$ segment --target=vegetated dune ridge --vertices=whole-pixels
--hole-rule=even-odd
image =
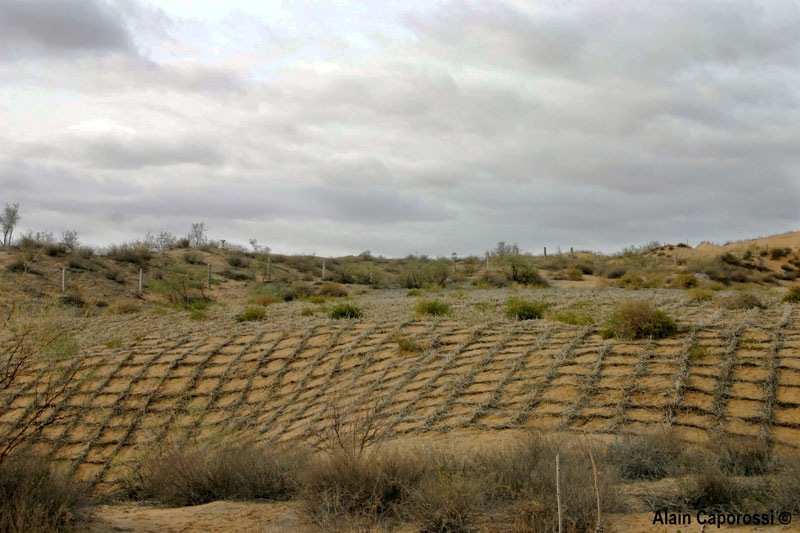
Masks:
[[[624,342],[602,340],[595,326],[577,327],[547,320],[515,322],[492,315],[433,319],[416,317],[409,311],[370,312],[389,300],[408,309],[413,301],[396,295],[365,303],[366,320],[292,319],[299,310],[296,302],[275,307],[269,322],[238,324],[226,316],[200,323],[172,320],[165,323],[148,316],[87,318],[82,327],[111,332],[135,325],[142,335],[113,347],[97,346],[78,357],[58,364],[77,367],[79,380],[50,416],[54,421],[37,436],[36,448],[102,490],[126,471],[126,462],[154,444],[243,432],[267,440],[311,439],[328,421],[330,402],[349,402],[363,395],[383,402],[392,436],[428,435],[467,430],[485,432],[525,427],[601,434],[648,431],[664,423],[672,424],[688,440],[703,441],[715,430],[745,435],[768,434],[779,447],[800,447],[800,316],[795,306],[775,304],[765,310],[729,311],[707,304],[686,306],[679,292],[661,292],[657,301],[671,310],[687,330],[671,339]],[[13,426],[31,405],[36,383],[47,379],[49,368],[43,366],[0,400],[0,424]],[[391,338],[402,331],[426,349],[405,353]],[[608,307],[630,294],[624,291],[593,292],[593,297]],[[536,291],[539,298],[574,297],[568,290]]]

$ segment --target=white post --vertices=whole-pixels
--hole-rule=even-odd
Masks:
[[[456,252],[453,252],[452,255],[453,269],[454,275],[457,275],[456,264],[457,259],[457,255]]]
[[[142,293],[143,283],[143,271],[140,267],[139,271],[139,275],[138,292],[140,295]]]
[[[560,477],[560,454],[556,454],[556,496],[557,500],[558,522],[558,532],[563,533],[562,505],[561,502]]]
[[[490,267],[490,256],[489,252],[486,252],[486,265],[487,271]]]
[[[64,267],[62,267],[61,286],[61,291],[62,293],[65,292],[65,276],[66,268]]]

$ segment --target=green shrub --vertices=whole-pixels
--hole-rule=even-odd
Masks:
[[[417,313],[421,315],[438,316],[442,316],[451,314],[451,308],[448,303],[437,299],[421,299],[417,301],[415,308]]]
[[[578,308],[571,308],[552,313],[547,317],[551,320],[578,326],[582,326],[591,324],[595,322],[595,317],[591,312]]]
[[[774,248],[770,250],[769,254],[771,259],[776,260],[791,254],[791,248],[787,247],[777,247],[779,248]]]
[[[617,305],[611,314],[606,324],[606,329],[602,332],[603,336],[608,338],[613,337],[623,340],[628,340],[648,338],[662,338],[674,334],[677,330],[677,323],[664,312],[653,307],[649,302],[642,300],[627,300]]]
[[[329,317],[333,319],[354,319],[363,317],[363,311],[358,307],[349,303],[341,303],[333,308],[329,313]]]
[[[547,303],[535,301],[527,301],[521,298],[509,298],[506,304],[506,316],[511,319],[520,320],[540,319],[549,307]]]
[[[800,303],[800,285],[792,285],[782,299],[783,302],[796,303]]]
[[[236,317],[237,322],[254,321],[258,321],[263,320],[266,316],[266,310],[263,306],[257,305],[249,305],[242,310]]]
[[[310,307],[306,307],[301,310],[300,315],[304,317],[311,316],[315,315],[316,311],[315,309]]]
[[[399,345],[398,346],[401,350],[409,352],[419,352],[423,349],[422,346],[413,339],[406,334],[398,333],[393,336],[392,340]]]
[[[227,258],[227,262],[231,267],[236,268],[243,268],[249,266],[249,262],[243,257],[239,255],[233,255]]]
[[[419,297],[423,295],[422,291],[418,289],[411,289],[407,291],[406,296],[409,297]]]

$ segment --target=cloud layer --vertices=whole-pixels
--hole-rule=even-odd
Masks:
[[[526,250],[558,245],[605,250],[652,240],[724,240],[797,228],[800,58],[798,2],[650,2],[454,3],[389,9],[376,2],[347,7],[342,11],[268,8],[240,3],[232,12],[218,13],[212,4],[199,4],[194,18],[165,3],[163,9],[132,1],[38,0],[0,3],[0,92],[0,123],[0,178],[5,199],[22,204],[23,226],[56,230],[77,227],[87,241],[104,243],[166,227],[182,234],[193,220],[205,220],[213,237],[244,242],[251,236],[279,251],[336,254],[371,249],[377,253],[480,253],[499,240],[516,241]]]

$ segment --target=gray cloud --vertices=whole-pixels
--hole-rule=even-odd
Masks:
[[[132,39],[120,14],[114,7],[100,0],[4,0],[0,5],[0,47],[4,51],[3,55],[18,56],[41,54],[48,55],[63,55],[78,52],[93,52],[104,51],[131,52],[133,48]]]
[[[69,103],[61,108],[44,99],[39,115],[19,107],[13,114],[0,108],[0,119],[24,133],[0,132],[0,178],[13,199],[50,221],[92,211],[100,223],[80,229],[104,242],[111,237],[103,222],[113,220],[131,236],[166,226],[180,232],[193,219],[205,219],[218,237],[244,242],[252,236],[278,249],[335,253],[366,248],[387,254],[480,252],[500,240],[517,241],[526,249],[563,245],[607,250],[649,240],[732,239],[787,230],[797,223],[800,103],[795,87],[800,86],[799,3],[734,1],[728,2],[569,3],[559,7],[460,2],[402,18],[402,29],[414,38],[387,42],[368,54],[321,60],[314,54],[273,65],[260,47],[247,57],[146,59],[140,56],[116,54],[81,59],[41,71],[20,60],[4,67],[4,88],[11,96],[35,88],[65,98],[60,88],[69,87]],[[98,118],[125,130],[74,134],[73,125]],[[116,5],[122,21],[139,18]],[[141,38],[137,29],[126,42]]]

